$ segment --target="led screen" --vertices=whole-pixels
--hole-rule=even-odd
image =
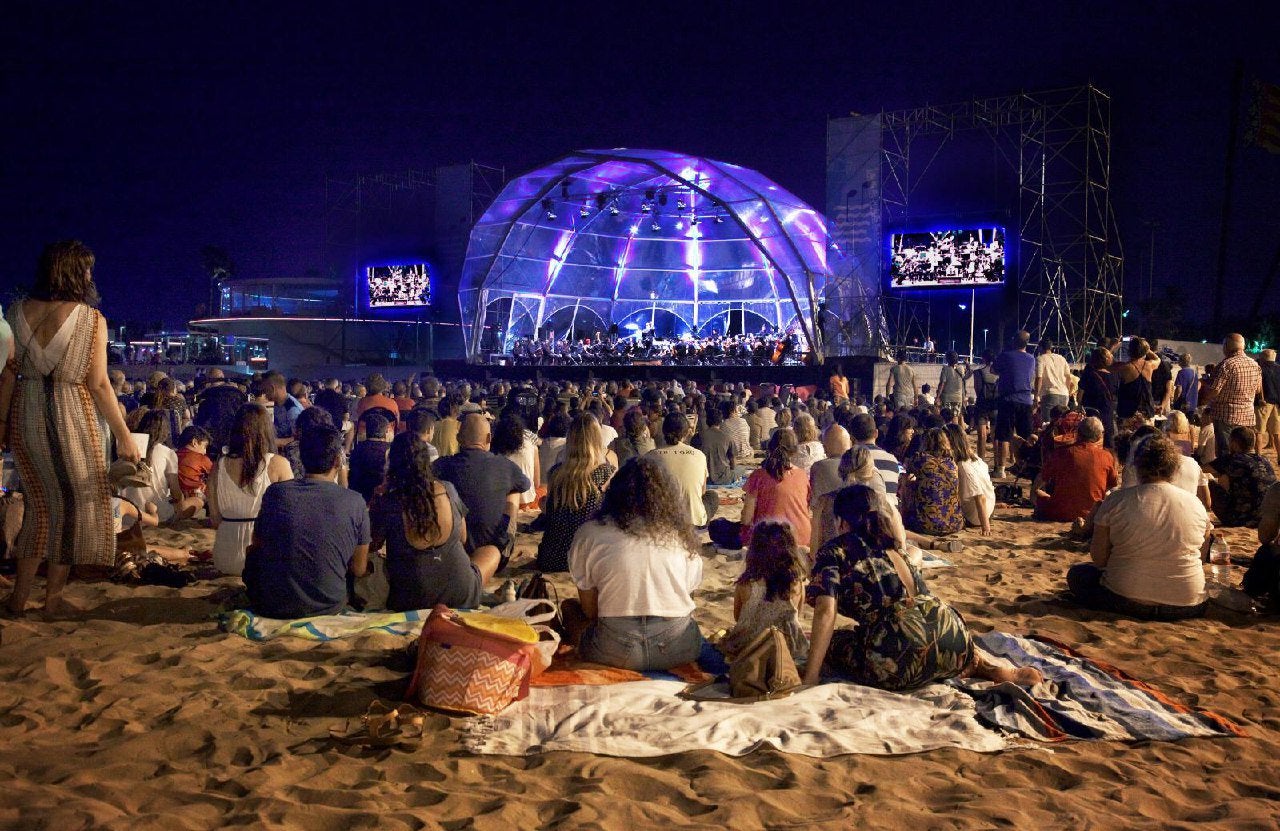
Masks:
[[[976,229],[897,233],[890,236],[890,283],[892,288],[968,287],[1002,283],[1005,278],[1005,234],[1003,228],[990,227]]]
[[[366,279],[370,308],[388,308],[425,306],[431,304],[431,275],[429,267],[424,263],[372,266],[366,269]]]

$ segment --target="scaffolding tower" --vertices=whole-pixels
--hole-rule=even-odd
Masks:
[[[1037,339],[1049,339],[1061,344],[1074,360],[1082,360],[1087,349],[1105,336],[1121,334],[1123,295],[1123,257],[1111,197],[1110,97],[1091,85],[971,100],[940,106],[933,105],[881,113],[882,170],[881,207],[885,225],[911,220],[913,196],[935,166],[948,142],[960,131],[983,131],[990,137],[997,158],[1017,176],[1016,320]],[[896,300],[882,293],[886,321],[900,317],[889,308]],[[904,333],[894,332],[893,339],[901,342]]]

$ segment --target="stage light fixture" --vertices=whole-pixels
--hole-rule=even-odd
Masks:
[[[650,213],[651,209],[650,203],[646,202],[642,202],[640,209],[641,213]]]
[[[549,198],[544,198],[541,203],[548,220],[555,220],[557,216],[554,211],[554,202]]]
[[[588,206],[584,204],[580,210],[579,215],[584,218],[590,216],[590,210]]]
[[[723,224],[725,218],[721,215],[717,214],[715,217],[715,224]]]
[[[618,216],[620,212],[619,208],[615,205],[610,207],[609,212],[611,216]]]
[[[683,199],[679,199],[677,202],[677,210],[685,210],[687,206]]]
[[[698,216],[694,215],[691,219],[691,225],[696,226],[699,224],[700,220]]]
[[[656,220],[651,224],[651,229],[656,232],[660,230],[661,228],[660,224]]]

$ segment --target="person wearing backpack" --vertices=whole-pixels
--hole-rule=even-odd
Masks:
[[[982,364],[972,371],[976,396],[975,419],[977,423],[977,453],[980,458],[986,455],[988,435],[996,417],[998,401],[998,376],[993,367],[995,359],[994,353],[989,350],[983,353]]]

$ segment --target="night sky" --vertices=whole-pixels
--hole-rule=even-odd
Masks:
[[[582,13],[561,4],[416,4],[218,3],[193,12],[186,3],[8,2],[3,13],[3,118],[0,297],[29,282],[39,250],[48,240],[77,236],[96,250],[104,312],[115,318],[182,324],[206,294],[199,249],[211,243],[227,249],[244,277],[299,274],[323,265],[324,178],[477,161],[519,174],[578,148],[626,146],[680,150],[757,168],[823,210],[826,117],[1094,82],[1113,96],[1113,192],[1129,269],[1128,296],[1146,295],[1147,220],[1157,221],[1155,293],[1184,284],[1192,319],[1206,317],[1218,242],[1232,70],[1240,60],[1248,77],[1280,83],[1280,31],[1275,3],[1257,3],[932,5],[766,4],[778,11],[759,15],[754,4],[599,4]],[[1280,243],[1280,157],[1241,148],[1229,260],[1233,307],[1251,301]],[[1280,313],[1280,284],[1263,308]]]

